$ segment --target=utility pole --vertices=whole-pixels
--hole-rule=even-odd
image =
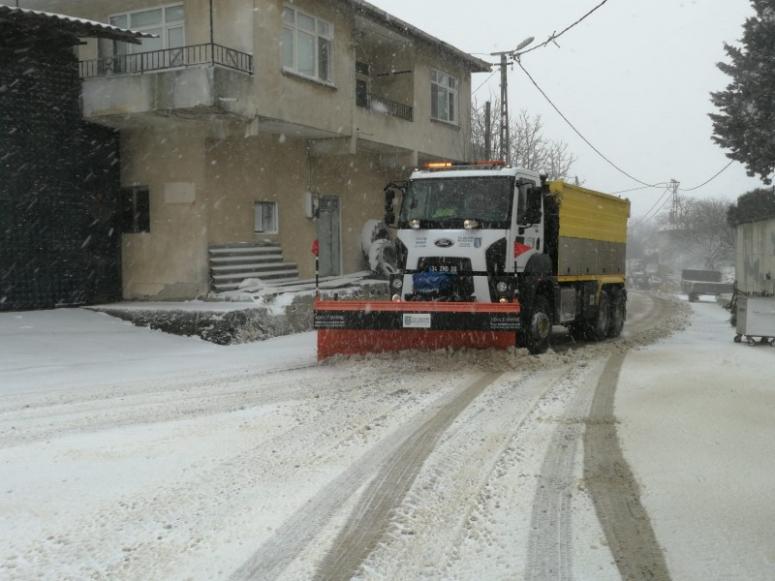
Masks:
[[[670,224],[675,225],[677,221],[680,210],[679,192],[680,182],[674,179],[671,179],[669,187],[672,191],[672,203],[670,215]]]
[[[484,137],[485,143],[485,152],[484,159],[488,160],[492,160],[492,151],[491,144],[492,136],[491,113],[491,102],[487,101],[485,104],[485,133]]]
[[[501,108],[500,115],[500,159],[508,164],[510,160],[509,114],[508,111],[508,82],[507,69],[509,62],[509,57],[513,55],[514,50],[491,53],[491,56],[500,56],[500,62],[493,65],[500,67],[501,79],[500,86],[501,90],[500,97],[500,104]]]
[[[496,56],[500,57],[500,62],[492,65],[499,66],[501,75],[501,89],[500,136],[500,156],[501,160],[508,164],[510,163],[510,147],[509,124],[508,101],[508,85],[507,66],[513,62],[508,59],[519,59],[519,51],[523,49],[534,41],[534,37],[529,37],[520,43],[515,49],[507,51],[503,51],[491,53],[491,56]]]

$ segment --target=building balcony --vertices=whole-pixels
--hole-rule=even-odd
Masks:
[[[253,79],[254,65],[252,55],[213,43],[207,43],[176,48],[119,55],[80,62],[80,74],[83,79],[83,113],[86,118],[98,123],[118,128],[141,124],[148,118],[182,113],[187,116],[225,114],[250,118],[254,94]]]
[[[253,55],[217,44],[207,43],[152,51],[118,55],[80,62],[80,72],[82,80],[113,75],[146,73],[197,66],[208,65],[225,67],[249,75],[253,75]]]
[[[368,93],[356,94],[356,102],[357,106],[371,111],[375,113],[391,116],[411,122],[414,120],[414,116],[413,107],[411,106],[396,102],[389,99]]]

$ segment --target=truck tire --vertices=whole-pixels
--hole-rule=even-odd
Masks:
[[[607,291],[603,290],[600,294],[597,316],[594,321],[589,324],[587,334],[589,339],[593,341],[601,341],[607,338],[611,324],[611,301]]]
[[[535,355],[543,353],[547,351],[549,347],[552,328],[552,322],[549,308],[549,304],[545,297],[541,296],[537,296],[529,315],[525,332],[525,345],[530,353]]]
[[[620,336],[626,319],[626,293],[621,289],[617,289],[611,293],[611,299],[610,320],[608,334],[608,338],[615,338]]]

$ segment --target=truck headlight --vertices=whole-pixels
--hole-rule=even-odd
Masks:
[[[419,219],[412,219],[409,223],[410,227],[413,229],[420,229],[421,224]]]
[[[496,284],[496,291],[501,294],[505,294],[509,290],[509,286],[507,282],[503,281],[501,281]]]
[[[464,221],[464,229],[468,230],[477,229],[481,226],[480,225],[478,221],[473,219],[467,219],[465,220]]]
[[[391,286],[395,291],[399,291],[402,289],[403,285],[403,277],[394,277],[391,282]]]

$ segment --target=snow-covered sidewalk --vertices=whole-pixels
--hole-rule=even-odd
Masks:
[[[775,423],[775,349],[769,346],[755,347],[733,343],[734,329],[728,324],[729,313],[713,303],[695,303],[691,327],[672,338],[628,355],[620,376],[616,409],[623,451],[641,486],[641,496],[673,578],[692,580],[721,579],[770,580],[775,574]]]
[[[228,370],[255,371],[269,371],[312,364],[315,360],[314,333],[308,333],[277,338],[263,342],[225,347],[213,344],[194,337],[183,337],[137,327],[114,317],[84,309],[58,309],[58,310],[0,314],[0,394],[54,387],[67,389],[91,386],[112,386],[145,380],[183,379],[223,373]]]

